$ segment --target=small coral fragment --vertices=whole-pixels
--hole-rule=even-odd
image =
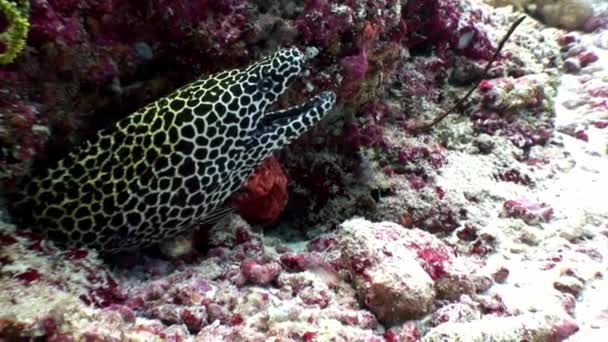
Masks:
[[[253,284],[262,285],[268,284],[278,277],[282,270],[280,264],[273,262],[262,265],[251,259],[248,259],[241,262],[240,267],[241,270],[246,279]]]
[[[545,203],[536,203],[526,199],[520,199],[518,200],[509,200],[504,203],[503,207],[507,215],[510,217],[520,218],[529,224],[537,224],[543,222],[547,222],[551,220],[553,216],[553,209]]]
[[[578,57],[578,58],[582,67],[584,67],[592,63],[596,62],[599,58],[596,53],[591,51],[581,53]]]

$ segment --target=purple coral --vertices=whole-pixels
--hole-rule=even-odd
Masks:
[[[542,222],[549,222],[553,216],[553,210],[547,203],[537,203],[527,199],[520,199],[516,200],[511,200],[505,201],[503,207],[507,215],[510,217],[520,218],[529,224],[536,224]]]
[[[486,34],[474,25],[476,19],[472,18],[463,19],[456,2],[451,0],[409,0],[403,12],[403,30],[401,40],[404,45],[410,48],[415,48],[425,44],[432,45],[438,56],[443,57],[449,47],[454,48],[457,53],[472,59],[483,59],[487,60],[492,56],[493,47]]]
[[[58,43],[73,44],[81,42],[84,38],[85,34],[85,30],[81,23],[78,13],[76,13],[77,6],[74,2],[64,1],[30,0],[31,10],[30,19],[31,25],[28,37],[28,44],[38,47],[48,43]]]
[[[306,0],[304,6],[304,10],[296,21],[297,28],[303,40],[307,44],[318,44],[325,48],[329,47],[331,43],[335,42],[339,38],[339,34],[349,31],[353,26],[353,19],[354,13],[350,7],[345,7],[343,12],[332,11],[332,4],[326,0]]]
[[[358,89],[359,84],[365,79],[369,66],[368,58],[366,48],[364,47],[356,54],[345,57],[340,61],[341,67],[342,65],[344,78],[341,94],[341,96],[352,96]]]

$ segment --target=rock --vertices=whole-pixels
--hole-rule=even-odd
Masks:
[[[560,341],[571,335],[578,330],[578,326],[570,319],[552,314],[542,313],[535,313],[509,317],[491,317],[464,323],[456,322],[454,323],[450,322],[442,324],[430,330],[422,339],[423,342],[456,341],[479,342],[518,341]]]
[[[456,323],[457,322],[467,322],[479,319],[482,316],[478,309],[475,308],[471,305],[463,303],[453,303],[442,307],[433,313],[432,320],[433,325],[436,326],[448,322]]]
[[[579,59],[574,57],[570,57],[565,60],[563,64],[563,68],[566,72],[571,74],[575,74],[579,72],[581,68],[581,64]]]
[[[517,218],[524,220],[527,224],[532,225],[549,222],[553,217],[553,210],[547,203],[538,203],[528,199],[522,198],[520,199],[504,201],[503,208],[506,216]]]
[[[559,291],[571,294],[577,297],[584,288],[584,283],[580,280],[575,277],[571,276],[563,275],[553,283],[554,288]]]
[[[278,277],[282,270],[282,268],[280,264],[276,262],[272,262],[265,264],[260,264],[255,261],[251,259],[246,259],[241,262],[240,268],[248,282],[259,285],[263,285],[267,284],[271,282]]]
[[[339,235],[339,240],[343,257],[353,279],[355,287],[363,303],[384,323],[395,323],[418,318],[430,312],[435,293],[433,286],[433,281],[421,266],[412,252],[403,242],[401,233],[405,229],[397,224],[387,222],[379,223],[372,223],[363,219],[355,219],[343,222]]]
[[[551,0],[536,0],[536,12],[547,25],[562,28],[568,30],[580,30],[584,28],[586,22],[593,16],[593,8],[586,0],[561,0],[557,1]]]

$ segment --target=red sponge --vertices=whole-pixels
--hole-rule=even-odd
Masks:
[[[279,162],[274,157],[270,157],[263,162],[249,178],[238,194],[231,199],[231,204],[236,207],[243,218],[251,223],[268,224],[273,223],[279,216],[286,205],[288,197],[287,190],[287,178]]]

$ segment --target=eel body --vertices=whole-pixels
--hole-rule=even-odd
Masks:
[[[304,55],[296,48],[282,49],[244,69],[227,71],[197,80],[146,106],[119,121],[111,128],[104,130],[49,168],[26,180],[21,191],[12,202],[13,211],[22,224],[44,233],[48,238],[72,245],[87,246],[105,252],[115,252],[148,246],[185,233],[200,222],[212,221],[226,211],[223,205],[227,198],[237,190],[261,161],[299,136],[318,122],[335,104],[335,93],[323,92],[302,105],[272,112],[270,107],[303,69]]]

